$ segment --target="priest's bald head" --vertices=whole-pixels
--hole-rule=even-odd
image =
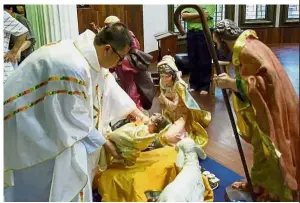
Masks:
[[[132,44],[132,39],[129,32],[127,28],[124,24],[118,22],[109,25],[102,29],[96,36],[94,40],[94,45],[99,59],[99,63],[102,67],[106,68],[110,68],[114,67],[123,60],[125,56],[129,51]]]

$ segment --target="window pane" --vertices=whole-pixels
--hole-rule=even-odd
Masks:
[[[289,5],[288,10],[288,19],[295,19],[299,18],[299,5]]]
[[[219,4],[217,5],[216,5],[215,20],[214,18],[215,26],[221,19],[222,21],[225,17],[225,4]]]
[[[266,5],[246,5],[246,20],[255,20],[266,19]]]

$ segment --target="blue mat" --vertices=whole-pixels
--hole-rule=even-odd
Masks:
[[[202,160],[199,162],[202,168],[204,168],[212,173],[216,175],[216,177],[220,179],[220,186],[216,189],[214,191],[214,202],[225,202],[225,188],[230,185],[234,182],[243,178],[243,177],[239,175],[231,170],[223,166],[217,162],[207,157],[205,160]]]

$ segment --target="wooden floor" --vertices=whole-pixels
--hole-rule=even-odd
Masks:
[[[207,129],[209,136],[209,142],[206,151],[209,157],[213,159],[232,170],[241,175],[244,176],[244,173],[237,147],[236,143],[223,98],[222,93],[219,89],[216,89],[216,93],[215,96],[208,95],[204,97],[197,92],[192,92],[192,95],[202,109],[212,112],[212,121]],[[276,45],[271,45],[270,47],[278,58],[282,64],[285,68],[291,80],[299,97],[299,44],[278,44]],[[249,169],[253,165],[252,151],[252,146],[248,144],[241,140],[247,163]],[[156,96],[152,109],[150,111],[151,113],[156,112],[160,112],[160,108],[159,103]],[[153,64],[151,69],[154,70],[156,64]]]

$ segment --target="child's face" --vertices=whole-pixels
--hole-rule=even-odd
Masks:
[[[147,125],[148,125],[148,129],[149,133],[154,133],[155,131],[155,122],[156,116],[151,116]]]
[[[173,83],[173,79],[171,74],[161,74],[160,77],[164,85],[171,85]]]

